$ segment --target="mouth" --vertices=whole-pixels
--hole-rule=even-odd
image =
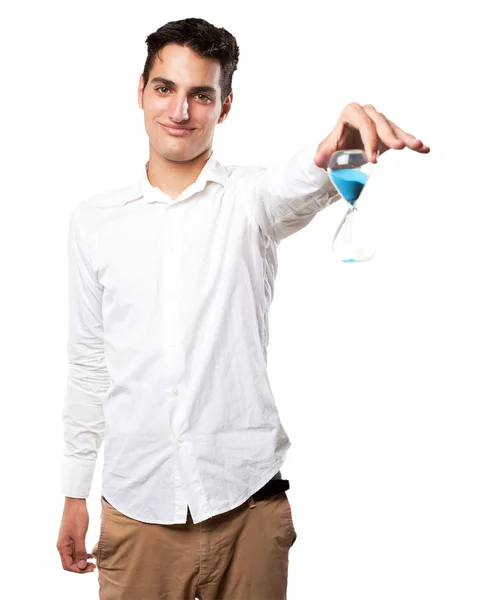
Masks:
[[[194,131],[194,129],[181,127],[168,127],[160,123],[163,129],[167,131],[170,135],[177,136],[186,136],[190,134]]]

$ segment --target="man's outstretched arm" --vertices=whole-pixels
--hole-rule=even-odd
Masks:
[[[377,157],[390,149],[402,149],[406,147],[423,154],[429,153],[430,148],[412,135],[404,131],[370,104],[362,106],[352,101],[342,110],[335,126],[328,136],[315,148],[305,148],[294,154],[291,159],[284,164],[266,168],[258,167],[249,169],[246,185],[248,189],[244,196],[248,210],[253,220],[266,236],[278,243],[286,237],[298,231],[308,224],[318,212],[338,200],[341,197],[330,180],[326,169],[331,155],[338,150],[364,149],[370,162],[377,163]]]

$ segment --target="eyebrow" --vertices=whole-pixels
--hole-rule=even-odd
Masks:
[[[200,93],[207,92],[213,94],[217,93],[216,92],[215,88],[210,86],[195,86],[190,88],[189,92]],[[159,77],[154,77],[151,81],[152,86],[157,83],[163,83],[163,84],[171,87],[176,88],[176,84],[172,81],[158,76]]]

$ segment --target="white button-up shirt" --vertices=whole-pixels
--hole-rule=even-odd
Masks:
[[[144,162],[134,183],[82,200],[71,212],[68,241],[69,287],[68,372],[63,414],[64,450],[62,473],[62,495],[84,499],[89,495],[98,452],[104,440],[102,495],[123,514],[140,521],[163,524],[186,523],[188,505],[194,524],[238,506],[276,474],[282,466],[291,444],[280,420],[267,373],[268,317],[277,269],[277,247],[281,240],[306,226],[318,212],[340,198],[327,173],[313,163],[314,148],[305,148],[295,153],[287,163],[268,168],[253,166],[222,166],[212,153],[197,179],[174,200],[149,182]]]

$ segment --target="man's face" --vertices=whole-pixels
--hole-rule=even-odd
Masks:
[[[232,103],[232,93],[226,98],[225,103],[221,106],[221,92],[219,81],[221,70],[220,63],[213,59],[202,58],[189,48],[169,43],[158,53],[161,59],[157,56],[151,70],[148,84],[143,92],[144,79],[141,74],[138,91],[138,102],[144,113],[145,128],[152,147],[159,155],[171,161],[182,162],[192,160],[207,150],[212,144],[215,126],[226,118]],[[168,131],[167,126],[188,128],[184,130]],[[193,89],[198,87],[207,89]]]

